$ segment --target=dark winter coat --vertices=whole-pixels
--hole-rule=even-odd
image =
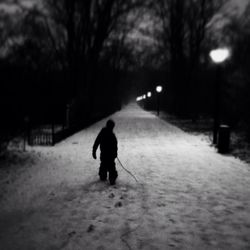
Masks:
[[[115,135],[112,130],[107,129],[106,127],[101,130],[96,139],[93,146],[93,152],[95,153],[99,145],[100,145],[101,156],[100,154],[100,156],[101,160],[110,159],[115,159],[117,156],[117,149],[118,151],[117,143],[117,139]]]

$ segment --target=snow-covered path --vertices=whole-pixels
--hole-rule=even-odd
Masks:
[[[140,249],[250,249],[250,166],[232,157],[219,155],[201,136],[190,135],[144,111],[134,104],[111,116],[116,123],[115,131],[119,144],[119,157],[125,167],[129,169],[138,178],[139,184],[117,164],[119,175],[116,187],[98,181],[98,171],[99,161],[94,161],[91,157],[92,144],[101,127],[105,125],[106,119],[78,133],[52,148],[37,147],[29,149],[34,158],[18,169],[18,177],[10,184],[5,184],[5,194],[0,201],[0,249],[23,250],[32,249],[66,249],[70,250],[95,249],[99,250]]]

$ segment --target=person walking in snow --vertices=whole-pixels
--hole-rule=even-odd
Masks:
[[[117,177],[118,177],[118,174],[116,170],[115,164],[115,160],[117,156],[118,147],[117,146],[117,139],[113,131],[115,124],[113,120],[108,120],[106,124],[106,127],[102,128],[97,137],[94,143],[93,148],[92,155],[95,160],[96,158],[96,152],[99,145],[100,145],[100,159],[101,161],[99,171],[100,180],[105,181],[107,178],[107,173],[109,173],[109,181],[111,185],[114,185]]]

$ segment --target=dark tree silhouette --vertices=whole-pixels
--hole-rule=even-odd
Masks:
[[[230,120],[234,125],[238,123],[243,123],[248,131],[248,136],[250,139],[250,121],[248,108],[250,104],[250,60],[249,56],[250,50],[250,34],[249,30],[250,26],[250,5],[249,3],[244,12],[241,16],[233,16],[229,17],[229,21],[224,28],[223,33],[224,43],[230,44],[232,52],[231,62],[230,67],[228,71],[228,84],[225,89],[226,95],[225,101],[226,103],[227,113]]]
[[[9,47],[8,58],[16,65],[22,65],[22,71],[24,76],[26,71],[28,79],[24,79],[24,82],[28,82],[35,81],[45,92],[49,92],[45,85],[50,85],[54,91],[50,91],[52,96],[60,89],[63,102],[72,102],[71,109],[74,117],[90,116],[94,111],[94,107],[101,106],[98,102],[100,96],[96,96],[101,85],[105,86],[107,83],[100,84],[101,77],[97,77],[100,69],[102,73],[105,69],[100,65],[104,65],[103,61],[109,61],[106,74],[110,72],[116,76],[106,80],[115,82],[119,78],[118,75],[129,67],[127,58],[132,58],[133,49],[125,41],[126,36],[132,26],[132,22],[128,22],[127,16],[136,9],[144,5],[144,1],[140,0],[119,1],[111,0],[99,1],[88,0],[84,1],[76,0],[44,0],[42,6],[36,5],[30,8],[25,8],[21,6],[18,13],[19,19],[14,30],[13,41]],[[9,18],[12,20],[16,19],[13,15]],[[7,42],[12,38],[8,35]],[[113,89],[109,83],[109,89]],[[112,97],[113,93],[107,93]],[[7,26],[7,22],[5,22],[5,29]],[[34,71],[34,77],[31,75]]]
[[[170,77],[170,81],[167,86],[169,103],[174,112],[181,114],[193,112],[191,109],[195,107],[196,92],[197,86],[195,83],[195,78],[201,64],[201,60],[204,55],[207,40],[208,26],[214,16],[220,9],[223,5],[223,1],[213,1],[207,0],[197,1],[193,0],[189,1],[173,0],[161,0],[154,4],[156,16],[160,17],[162,27],[161,36],[161,45],[165,52],[167,61],[166,65],[169,65]]]
[[[70,75],[76,75],[82,79],[81,83],[77,85],[81,89],[81,93],[93,87],[92,82],[92,78],[105,44],[114,30],[120,18],[133,8],[138,7],[138,1],[116,1],[112,0],[98,1],[93,1],[89,0],[83,1],[75,0],[71,1],[67,0],[62,1],[50,0],[46,0],[46,6],[49,11],[48,17],[47,17],[51,27],[55,26],[51,35],[54,37],[53,40],[58,39],[57,32],[65,33],[64,41],[65,43],[65,50],[67,57],[67,63],[70,71]],[[58,44],[63,41],[57,41]]]

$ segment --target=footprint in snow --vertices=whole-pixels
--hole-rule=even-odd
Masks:
[[[121,203],[120,201],[116,203],[115,206],[116,207],[122,207],[122,201]]]
[[[95,226],[91,224],[91,226],[90,224],[87,230],[88,233],[92,232],[93,230],[94,232]]]
[[[115,196],[114,193],[112,193],[107,197],[112,198],[116,197]]]
[[[70,237],[74,236],[76,233],[75,231],[71,231],[73,232],[69,232],[68,235]]]

